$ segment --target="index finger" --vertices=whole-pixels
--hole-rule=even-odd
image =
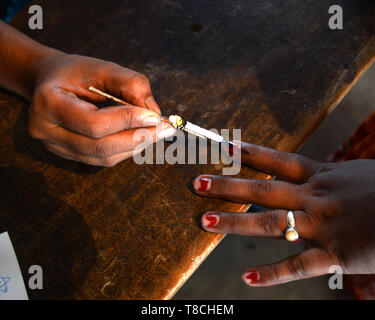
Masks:
[[[241,142],[241,144],[234,147],[240,148],[242,162],[260,171],[274,175],[284,180],[297,183],[305,182],[312,174],[318,170],[319,163],[297,154],[278,151],[273,149],[248,143]]]
[[[52,121],[58,125],[68,130],[93,138],[100,138],[125,130],[137,128],[156,126],[160,123],[160,115],[151,110],[135,106],[118,106],[99,108],[88,102],[80,99],[72,93],[63,91],[56,93],[51,93],[50,98],[54,104]]]
[[[269,208],[281,208],[295,210],[304,208],[306,199],[308,198],[308,189],[304,186],[276,180],[253,180],[234,178],[223,176],[204,175],[198,177],[194,180],[193,185],[195,192],[203,196],[214,198],[219,198],[236,202],[257,204]]]
[[[111,63],[109,69],[103,77],[103,86],[108,92],[117,97],[119,97],[128,102],[134,105],[152,110],[160,115],[161,114],[160,109],[155,100],[152,93],[150,83],[147,77],[140,73],[113,63]]]

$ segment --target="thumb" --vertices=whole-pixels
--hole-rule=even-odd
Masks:
[[[103,130],[107,131],[108,128],[111,127],[111,133],[137,128],[156,126],[160,124],[160,115],[154,111],[140,107],[134,106],[115,106],[111,107],[106,107],[99,109],[94,113],[94,117],[102,124]],[[108,133],[106,131],[106,136]]]

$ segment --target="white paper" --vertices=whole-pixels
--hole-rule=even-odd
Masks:
[[[0,300],[28,300],[27,292],[25,286],[21,272],[14,249],[12,245],[11,241],[7,232],[0,234]]]

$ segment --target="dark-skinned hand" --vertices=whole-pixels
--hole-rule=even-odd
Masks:
[[[279,180],[250,180],[221,176],[203,175],[196,178],[193,187],[200,196],[225,199],[235,202],[257,204],[270,209],[264,212],[248,213],[209,212],[202,215],[202,226],[207,231],[215,233],[230,233],[243,235],[282,238],[287,227],[287,212],[292,209],[300,237],[311,242],[312,246],[301,253],[279,262],[251,268],[244,273],[242,277],[247,284],[253,286],[269,286],[327,274],[332,266],[340,266],[344,274],[368,274],[375,273],[375,160],[357,160],[338,163],[320,163],[295,154],[281,152],[267,148],[242,142],[242,163],[273,176],[277,176]]]
[[[169,125],[160,123],[160,110],[153,97],[148,79],[143,75],[113,63],[88,57],[53,52],[36,61],[34,68],[37,72],[31,106],[29,110],[29,131],[31,136],[42,141],[48,150],[62,157],[86,163],[92,165],[110,167],[132,156],[136,148],[142,141],[134,135],[137,129],[142,128],[149,131],[152,142],[174,134],[174,129]],[[113,106],[98,108],[96,104],[103,102],[107,99],[88,90],[90,85],[128,102],[132,106]]]

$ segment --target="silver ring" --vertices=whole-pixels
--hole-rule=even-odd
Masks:
[[[287,228],[285,232],[285,238],[290,242],[294,242],[299,239],[299,235],[297,230],[296,227],[294,215],[293,211],[289,211],[287,214]]]

